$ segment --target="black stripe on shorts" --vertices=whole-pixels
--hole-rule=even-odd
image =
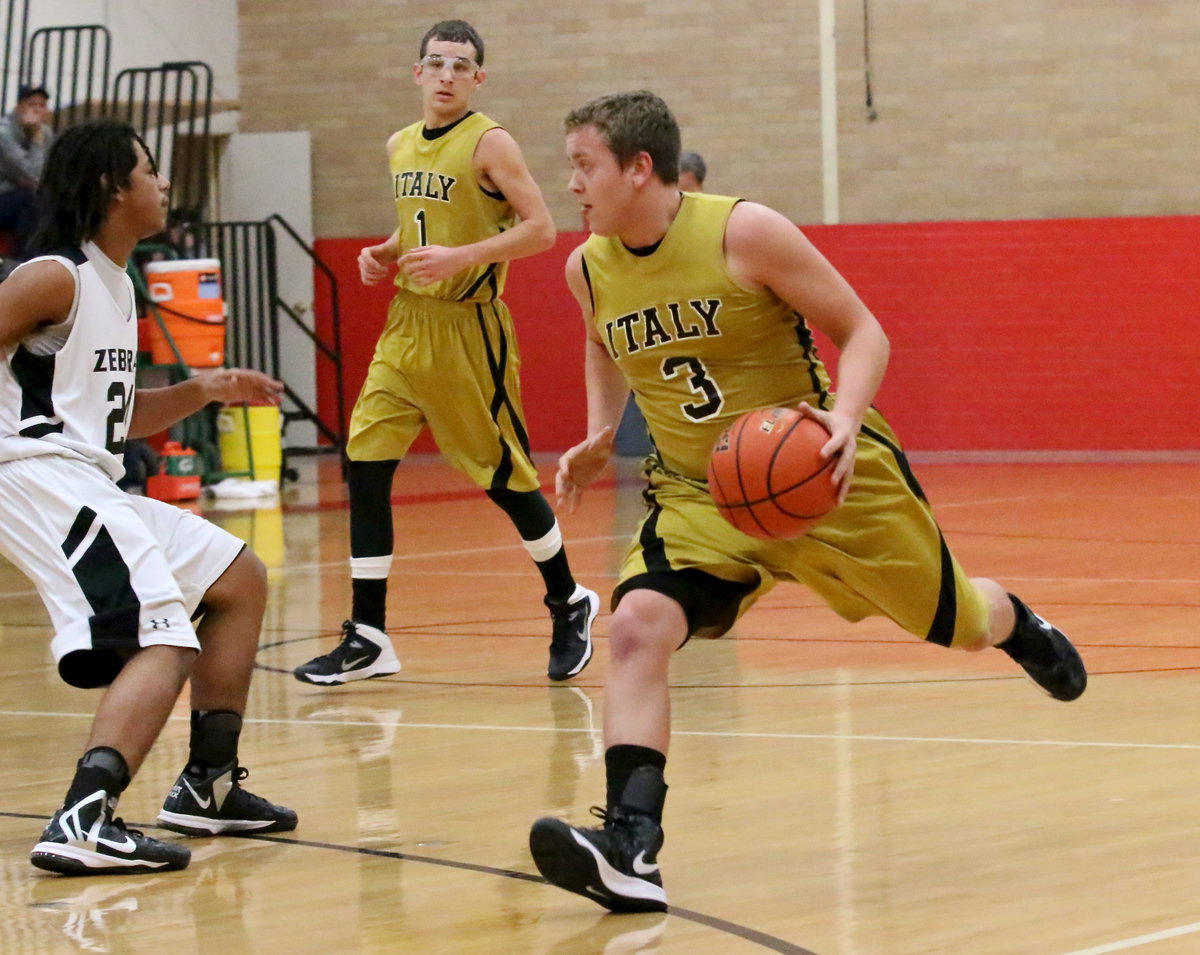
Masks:
[[[517,413],[506,388],[505,377],[509,348],[509,343],[501,322],[495,322],[498,338],[498,355],[489,336],[483,306],[477,304],[476,311],[477,321],[485,350],[494,388],[490,411],[491,417],[498,427],[501,412],[506,408],[516,437],[523,451],[528,455],[530,451],[529,439],[523,422]],[[512,449],[501,433],[501,459],[493,476],[490,490],[506,489],[513,472]],[[493,305],[492,313],[495,318],[496,311]]]
[[[129,569],[107,529],[101,525],[94,538],[82,555],[72,565],[73,574],[93,612],[89,620],[93,648],[100,649],[137,646],[140,616],[140,602],[131,584]],[[80,510],[62,547],[69,560],[78,549],[98,517],[92,509],[85,507]]]

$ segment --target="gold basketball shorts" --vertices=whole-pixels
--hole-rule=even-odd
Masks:
[[[520,395],[519,354],[511,315],[503,302],[479,303],[448,302],[400,290],[393,300],[363,386],[351,416],[347,453],[354,462],[402,459],[423,428],[429,428],[444,458],[484,489],[536,490],[539,486],[537,471],[531,460]]]
[[[669,472],[649,458],[647,498],[649,508],[622,562],[615,600],[629,590],[643,586],[673,594],[654,582],[665,573],[697,570],[744,586],[721,598],[739,602],[724,618],[731,623],[780,580],[807,585],[844,619],[855,621],[874,615],[885,615],[907,631],[945,647],[975,639],[988,630],[988,603],[952,556],[923,493],[885,419],[872,409],[867,415],[858,439],[855,471],[848,499],[803,538],[763,541],[736,530],[720,516],[704,484]],[[721,613],[707,613],[707,619],[721,618]]]

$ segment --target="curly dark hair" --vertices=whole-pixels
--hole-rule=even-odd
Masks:
[[[42,217],[30,244],[33,250],[40,252],[78,245],[95,235],[103,225],[111,204],[118,191],[127,186],[138,161],[135,144],[140,144],[149,157],[151,151],[131,125],[106,118],[82,122],[69,128],[54,141],[48,154],[38,189]]]

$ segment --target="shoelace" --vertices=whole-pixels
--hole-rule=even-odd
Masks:
[[[122,818],[114,818],[109,821],[109,824],[131,835],[139,837],[144,837],[144,833],[142,830],[130,828],[127,826]]]
[[[239,766],[233,775],[233,786],[242,793],[242,798],[250,801],[251,805],[260,810],[273,813],[276,808],[270,801],[241,787],[240,783],[249,776],[249,770],[245,767]]]
[[[594,805],[589,808],[590,814],[602,821],[604,825],[603,828],[629,823],[631,816],[618,806],[610,810]]]

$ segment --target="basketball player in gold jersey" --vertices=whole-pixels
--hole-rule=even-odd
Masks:
[[[1087,672],[1068,639],[992,580],[967,577],[953,559],[895,436],[871,404],[884,373],[890,345],[878,322],[843,279],[788,219],[764,206],[727,197],[679,192],[679,131],[665,102],[645,91],[606,95],[573,110],[566,119],[566,149],[572,172],[570,183],[592,236],[569,256],[566,277],[587,321],[588,437],[561,457],[557,480],[560,502],[571,508],[610,458],[613,429],[630,388],[645,416],[658,453],[648,461],[648,511],[627,552],[612,599],[611,662],[605,697],[607,801],[602,828],[582,829],[551,818],[535,822],[530,837],[532,855],[547,881],[618,911],[663,910],[667,902],[656,859],[663,840],[664,770],[669,739],[668,669],[672,654],[693,634],[720,635],[776,580],[804,583],[849,621],[880,614],[928,641],[967,650],[1000,647],[1052,698],[1072,701],[1085,690]],[[825,425],[831,436],[821,454],[835,457],[841,505],[807,536],[767,542],[739,533],[720,517],[704,485],[709,454],[717,436],[744,411],[765,406],[793,406]],[[837,394],[813,348],[809,325],[822,330],[838,346]]]
[[[423,119],[391,135],[387,148],[398,227],[385,242],[361,250],[359,275],[366,286],[378,283],[397,263],[396,294],[351,420],[347,449],[351,534],[352,618],[343,624],[343,641],[332,651],[294,669],[296,679],[322,686],[396,673],[401,667],[385,628],[385,601],[393,548],[391,486],[396,467],[422,429],[428,425],[444,457],[470,477],[507,513],[544,579],[552,622],[548,677],[563,681],[581,672],[592,656],[591,626],[599,607],[599,597],[573,580],[556,517],[541,492],[536,468],[531,460],[519,392],[517,345],[511,315],[501,299],[509,260],[542,252],[553,244],[555,231],[548,209],[513,137],[493,120],[470,109],[471,97],[484,81],[484,43],[473,27],[459,19],[436,23],[423,37],[413,75],[422,97]]]

